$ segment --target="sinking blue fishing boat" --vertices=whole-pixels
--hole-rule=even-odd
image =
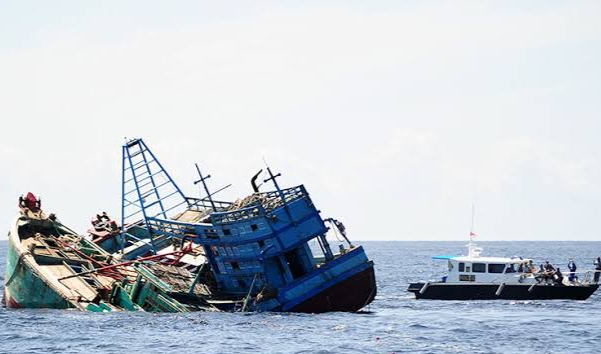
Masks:
[[[168,245],[189,242],[202,246],[205,261],[195,267],[187,267],[193,277],[191,287],[203,284],[203,301],[222,310],[265,311],[282,311],[316,313],[332,311],[358,311],[371,303],[376,295],[376,286],[373,261],[369,260],[361,246],[353,245],[348,239],[341,223],[333,219],[322,219],[304,186],[281,188],[270,168],[265,169],[269,177],[263,181],[272,183],[274,190],[262,193],[256,183],[259,173],[252,178],[253,194],[234,202],[216,201],[205,182],[211,176],[203,176],[197,166],[200,179],[194,183],[201,183],[207,195],[203,198],[192,198],[185,195],[142,139],[133,139],[123,146],[122,202],[121,231],[101,236],[98,243],[118,253],[126,260],[150,253],[158,253]],[[344,240],[334,252],[325,236],[329,229],[325,223],[330,223],[333,229]],[[183,292],[169,294],[181,302],[196,301],[194,296]]]

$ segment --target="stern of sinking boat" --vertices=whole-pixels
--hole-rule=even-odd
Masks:
[[[359,246],[353,248],[331,261],[323,264],[315,270],[280,289],[274,300],[263,301],[261,294],[255,300],[254,306],[258,311],[274,310],[309,313],[320,313],[333,311],[354,312],[359,311],[373,301],[377,293],[373,261],[368,260],[363,248]]]

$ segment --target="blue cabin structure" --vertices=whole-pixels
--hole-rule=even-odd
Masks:
[[[205,198],[186,197],[142,139],[134,139],[123,145],[122,219],[123,231],[119,236],[122,250],[129,249],[127,258],[133,259],[143,253],[160,249],[162,243],[180,239],[193,241],[203,247],[211,278],[204,277],[195,281],[205,281],[212,291],[209,301],[223,308],[240,303],[244,310],[305,312],[316,313],[330,311],[357,311],[372,302],[376,294],[376,286],[373,261],[369,260],[361,246],[354,246],[348,240],[340,223],[332,219],[322,219],[305,187],[280,188],[270,168],[266,168],[269,176],[264,182],[272,182],[274,190],[260,193],[253,180],[254,193],[233,203],[214,200],[205,181],[211,176],[203,176],[198,168],[200,178],[196,183],[202,183],[207,193]],[[325,222],[331,222],[345,239],[348,247],[341,245],[336,255],[325,238],[329,228]]]

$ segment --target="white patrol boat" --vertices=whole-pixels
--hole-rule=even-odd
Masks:
[[[467,256],[434,256],[434,260],[448,260],[448,274],[438,281],[411,283],[407,290],[414,293],[417,299],[459,300],[498,299],[521,300],[548,299],[564,299],[585,300],[593,294],[599,286],[593,279],[594,270],[585,272],[581,282],[572,272],[561,273],[553,270],[545,271],[536,270],[531,259],[494,257],[480,257],[482,248],[476,247],[471,236]]]

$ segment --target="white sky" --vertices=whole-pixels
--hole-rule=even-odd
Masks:
[[[459,240],[468,238],[472,203],[476,204],[475,230],[481,240],[598,240],[600,236],[601,184],[601,1],[318,1],[126,1],[0,1],[0,220],[7,230],[17,211],[17,198],[28,191],[41,195],[46,210],[57,214],[62,221],[83,233],[95,212],[105,210],[118,219],[120,214],[121,147],[124,137],[143,137],[183,189],[196,196],[194,162],[200,163],[213,177],[210,182],[214,189],[233,182],[234,187],[219,195],[223,199],[239,198],[251,192],[249,179],[263,164],[263,157],[283,176],[279,182],[286,186],[304,183],[323,215],[341,218],[354,240]]]

